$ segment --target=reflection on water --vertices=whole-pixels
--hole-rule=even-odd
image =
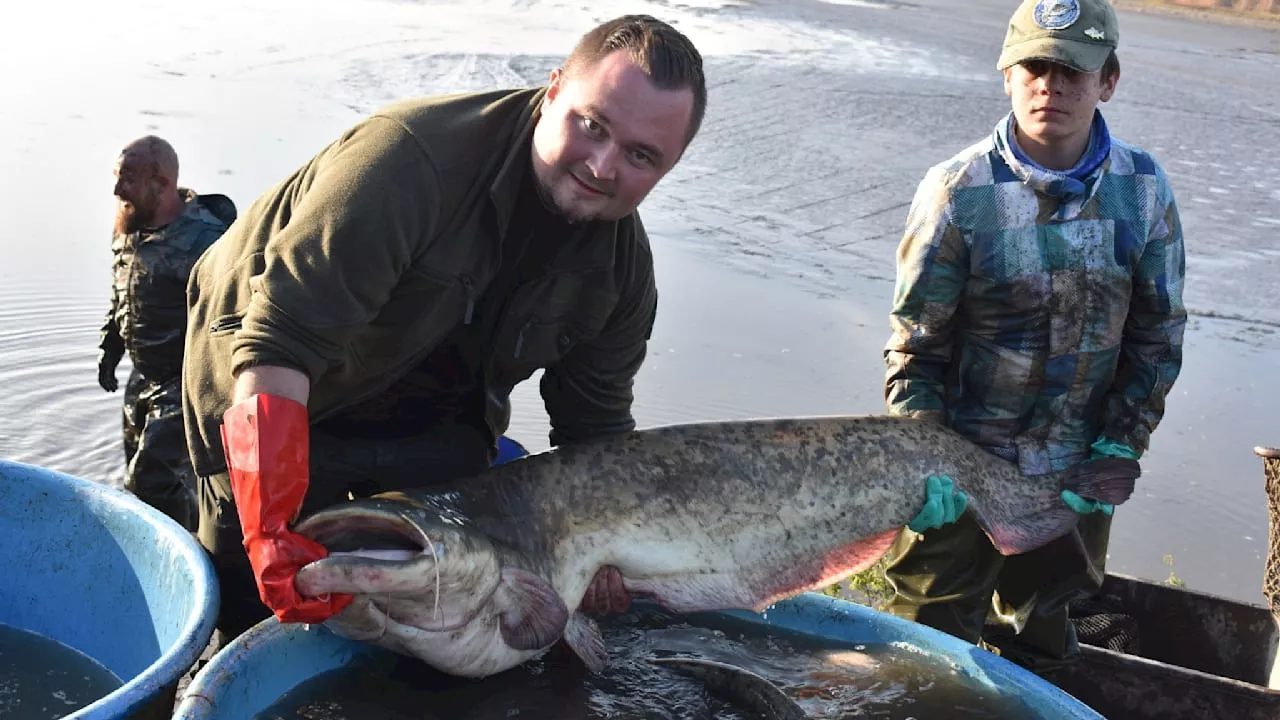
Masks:
[[[122,684],[120,679],[93,659],[63,644],[28,631],[0,624],[0,716],[8,720],[52,720],[65,717],[118,689]]]
[[[750,706],[710,694],[700,682],[645,660],[650,657],[684,656],[714,660],[747,669],[777,684],[813,718],[871,717],[898,720],[913,718],[985,718],[993,720],[1031,719],[1028,708],[1016,698],[998,695],[939,661],[922,659],[921,654],[886,645],[847,647],[772,628],[767,636],[753,626],[728,620],[713,625],[676,622],[663,611],[648,609],[623,615],[601,626],[612,658],[606,671],[593,676],[560,645],[545,657],[483,680],[463,680],[443,675],[412,659],[393,656],[324,673],[295,687],[257,716],[256,720],[458,719],[520,718],[530,720],[609,718],[659,718],[741,720],[758,717]]]

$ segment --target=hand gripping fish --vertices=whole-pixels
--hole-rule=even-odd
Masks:
[[[302,568],[295,583],[303,594],[351,593],[355,602],[325,624],[341,636],[386,647],[456,676],[485,677],[535,658],[562,638],[592,671],[607,664],[606,648],[594,621],[577,609],[597,568],[617,566],[630,595],[651,598],[674,613],[741,608],[759,612],[777,601],[839,581],[874,564],[925,503],[925,477],[948,474],[969,497],[968,511],[1001,553],[1011,555],[1035,549],[1071,531],[1079,516],[1060,499],[1062,489],[1115,505],[1128,500],[1140,471],[1137,462],[1117,457],[1088,461],[1062,472],[1031,477],[948,428],[928,420],[873,415],[712,422],[657,427],[557,448],[497,466],[467,480],[342,503],[303,518],[294,529],[324,545],[332,555]]]

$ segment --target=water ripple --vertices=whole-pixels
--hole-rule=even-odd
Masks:
[[[115,486],[121,484],[123,459],[120,443],[120,392],[108,395],[96,383],[97,325],[102,315],[77,294],[17,282],[0,293],[0,386],[7,390],[0,394],[0,457],[51,468]],[[116,372],[122,384],[130,368],[126,360]]]

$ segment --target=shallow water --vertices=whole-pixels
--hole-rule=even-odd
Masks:
[[[95,660],[61,643],[28,631],[0,624],[0,716],[6,720],[54,720],[71,714],[118,689],[122,684],[121,680]]]
[[[673,621],[665,612],[649,610],[624,614],[601,628],[612,658],[608,669],[594,676],[559,646],[546,657],[483,680],[461,680],[442,675],[416,661],[398,656],[388,664],[355,665],[321,674],[293,688],[254,720],[458,719],[519,718],[526,720],[609,718],[679,718],[683,720],[747,720],[759,717],[751,708],[708,693],[700,682],[648,661],[649,657],[686,657],[708,659],[744,668],[774,682],[813,718],[873,717],[894,720],[949,717],[997,720],[1024,720],[1031,715],[1021,700],[991,692],[938,661],[922,662],[918,653],[883,645],[851,647],[774,629],[769,636],[737,623],[696,625]]]
[[[74,1],[0,10],[0,324],[0,457],[41,465],[117,486],[122,480],[119,397],[96,386],[96,334],[108,300],[111,163],[125,141],[155,131],[176,144],[184,183],[200,191],[227,193],[241,208],[377,105],[410,95],[540,82],[589,23],[622,12],[648,12],[676,21],[703,49],[710,79],[708,116],[686,157],[641,207],[656,259],[661,305],[649,356],[636,383],[639,424],[781,415],[879,412],[894,252],[911,195],[925,168],[982,137],[1008,106],[994,66],[1009,4],[1003,0],[724,1],[570,3],[562,0],[388,1],[168,4],[155,0]],[[1280,443],[1280,294],[1276,204],[1280,197],[1280,32],[1123,12],[1122,81],[1116,98],[1102,108],[1113,131],[1161,157],[1180,200],[1187,241],[1189,322],[1185,366],[1147,456],[1136,496],[1116,513],[1109,569],[1159,580],[1174,574],[1193,588],[1258,602],[1267,531],[1261,467],[1252,446]],[[535,380],[517,389],[512,434],[534,450],[546,447],[546,421]]]

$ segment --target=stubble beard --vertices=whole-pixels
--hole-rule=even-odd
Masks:
[[[572,225],[586,223],[598,219],[597,215],[591,214],[584,215],[572,212],[560,204],[555,197],[554,188],[540,178],[535,183],[539,198],[544,208],[556,217]],[[573,181],[566,173],[563,178]]]

